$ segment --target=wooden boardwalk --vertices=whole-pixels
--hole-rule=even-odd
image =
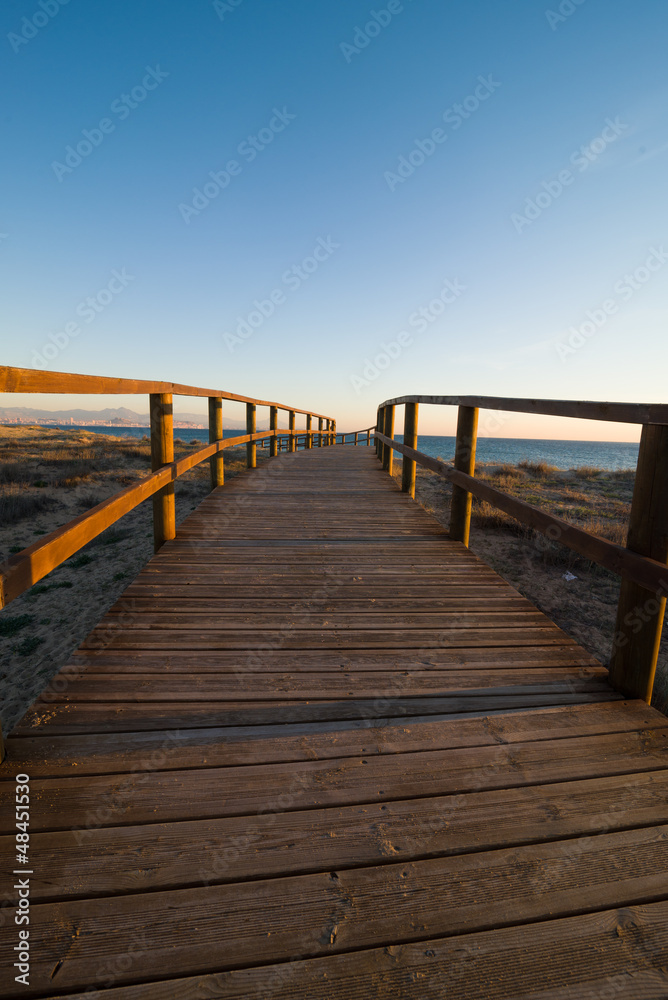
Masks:
[[[14,775],[25,771],[31,777],[30,986],[16,985],[11,967],[0,988],[0,997],[103,997],[107,1000],[369,1000],[567,1000],[668,998],[668,720],[641,702],[624,701],[606,685],[607,671],[396,487],[369,448],[333,447],[284,455],[213,492],[145,568],[7,740],[2,815],[3,859],[14,857]],[[18,929],[10,918],[0,929],[3,959],[10,967]]]

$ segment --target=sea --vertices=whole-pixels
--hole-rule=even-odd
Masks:
[[[477,459],[481,462],[497,464],[516,464],[522,461],[538,462],[542,461],[564,470],[588,466],[609,470],[636,469],[639,444],[627,442],[613,442],[500,438],[479,437],[477,445]],[[455,437],[419,435],[417,449],[433,457],[448,461],[454,457]],[[78,429],[114,436],[141,438],[150,433],[149,427],[105,426],[100,425],[81,427],[69,424],[57,426],[67,430]],[[208,443],[208,429],[175,428],[174,436],[186,442]],[[224,438],[242,435],[245,430],[237,429],[225,429]],[[397,434],[397,440],[402,441],[402,436]]]

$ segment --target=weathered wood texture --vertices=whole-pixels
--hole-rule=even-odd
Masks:
[[[14,845],[14,775],[31,775],[30,986],[15,983],[16,924],[7,919],[0,928],[0,951],[6,968],[0,998],[105,996],[105,1000],[298,1000],[395,1000],[573,1000],[595,995],[658,1000],[668,995],[668,720],[640,701],[625,701],[607,685],[605,669],[425,513],[383,472],[371,448],[330,447],[289,452],[213,491],[137,577],[7,739],[0,824],[0,846],[11,859]]]

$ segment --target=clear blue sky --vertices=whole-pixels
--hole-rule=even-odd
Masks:
[[[668,73],[666,0],[590,0],[556,3],[545,0],[378,0],[264,0],[129,2],[8,0],[2,11],[3,132],[2,182],[3,364],[178,381],[276,399],[334,414],[342,430],[371,424],[380,400],[410,392],[666,401],[668,242],[665,184],[668,162]],[[482,432],[513,436],[633,438],[629,428],[516,417]],[[426,434],[450,431],[453,413],[424,410],[420,427]],[[257,300],[273,311],[244,339],[236,330]],[[126,405],[145,410],[143,398],[77,398],[78,406]],[[6,397],[3,404],[70,406],[71,398]],[[178,405],[189,411],[202,406],[189,398]],[[78,331],[63,348],[68,323]],[[100,312],[84,305],[93,296]]]

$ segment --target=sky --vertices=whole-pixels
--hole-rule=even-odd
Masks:
[[[668,73],[666,0],[378,0],[161,0],[67,0],[7,0],[0,13],[0,68],[4,94],[0,247],[3,305],[0,331],[3,365],[170,381],[266,398],[334,416],[340,431],[368,427],[381,401],[407,393],[483,395],[666,402],[668,243],[665,180],[668,163]],[[480,433],[484,436],[635,440],[637,428],[603,423],[482,414]],[[146,412],[145,397],[15,396],[1,403],[50,408],[124,406]],[[422,407],[420,432],[452,434],[454,408]],[[183,397],[174,411],[204,412],[205,401]]]

